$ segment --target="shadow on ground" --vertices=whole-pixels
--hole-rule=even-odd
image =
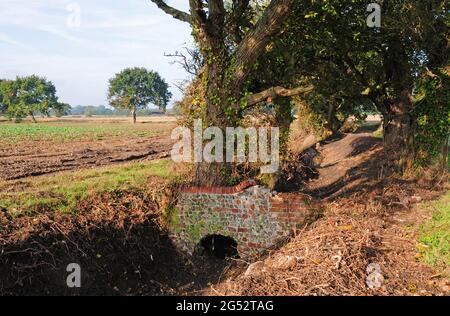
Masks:
[[[349,196],[356,192],[366,192],[380,186],[382,180],[393,171],[383,162],[386,161],[382,147],[382,141],[368,133],[361,132],[354,134],[349,134],[342,137],[326,141],[322,144],[321,153],[323,159],[320,166],[318,166],[319,177],[310,182],[304,192],[313,196],[319,199],[334,199],[340,197]]]

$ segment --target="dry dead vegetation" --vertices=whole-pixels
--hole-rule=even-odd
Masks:
[[[79,202],[75,213],[69,214],[56,211],[22,216],[12,218],[7,211],[0,208],[0,295],[173,295],[202,289],[210,282],[215,281],[215,271],[223,270],[223,262],[213,262],[199,258],[189,258],[179,253],[170,240],[163,220],[164,216],[161,212],[161,192],[168,188],[168,181],[157,177],[149,177],[145,185],[138,189],[126,189],[89,196]],[[71,263],[78,263],[82,268],[82,287],[78,289],[68,288],[66,284],[66,266]]]
[[[324,198],[324,216],[309,227],[297,232],[297,236],[289,243],[277,250],[272,251],[258,261],[249,265],[241,262],[228,270],[226,274],[218,284],[211,286],[207,293],[215,295],[450,295],[449,267],[445,265],[432,268],[420,262],[420,250],[425,246],[418,241],[418,225],[431,218],[431,212],[424,207],[419,202],[438,198],[447,186],[445,181],[405,180],[393,175],[386,177],[389,171],[385,164],[387,154],[375,140],[363,134],[358,136],[350,135],[341,140],[326,144],[321,151],[326,154],[319,169],[321,176],[312,182],[307,190],[311,194]],[[373,280],[372,262],[381,268],[381,273],[375,276],[381,286],[370,289],[367,282],[368,278]],[[348,150],[349,148],[364,148],[364,150]],[[342,173],[340,177],[334,178],[338,173]]]

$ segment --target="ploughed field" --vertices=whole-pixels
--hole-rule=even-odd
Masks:
[[[25,122],[19,124],[6,122],[0,123],[0,179],[7,180],[17,179],[62,171],[84,169],[132,161],[157,159],[167,156],[171,148],[172,142],[169,135],[177,122],[172,118],[161,117],[144,120],[137,124],[131,124],[128,120],[120,119],[79,118],[55,120],[47,120],[36,124]]]

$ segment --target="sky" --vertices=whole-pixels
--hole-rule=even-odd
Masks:
[[[144,67],[158,72],[167,81],[174,96],[171,103],[181,98],[181,92],[173,85],[178,81],[186,78],[187,74],[180,66],[170,64],[171,59],[164,56],[164,53],[173,53],[192,42],[189,25],[174,19],[158,9],[150,0],[0,0],[0,79],[7,79],[34,74],[45,77],[55,84],[60,101],[75,105],[107,105],[108,80],[121,70],[128,67]],[[188,7],[186,0],[169,0],[168,4],[187,11]]]

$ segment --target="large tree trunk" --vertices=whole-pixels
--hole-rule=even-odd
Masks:
[[[215,52],[213,56],[218,56],[211,62],[207,62],[204,69],[204,76],[206,76],[205,85],[205,111],[203,119],[204,127],[217,127],[222,130],[223,136],[227,127],[235,127],[239,119],[234,115],[230,115],[230,110],[232,105],[230,101],[233,94],[229,86],[225,83],[227,70],[231,66],[228,62],[228,58],[225,51],[221,52]],[[196,163],[194,181],[196,185],[209,186],[226,186],[230,184],[233,165],[230,163],[210,163],[203,161]],[[225,145],[222,149],[224,160],[226,156]]]
[[[397,147],[401,148],[407,144],[407,139],[410,132],[412,131],[411,126],[411,122],[409,114],[412,108],[412,103],[409,91],[405,91],[402,96],[400,96],[396,103],[392,105],[392,106],[388,113],[384,116],[383,120],[384,126],[384,142],[385,146],[390,147]]]
[[[194,174],[193,185],[210,187],[215,186],[227,186],[233,184],[230,177],[232,170],[232,165],[229,163],[208,163],[203,161],[195,164]]]
[[[389,44],[384,61],[384,66],[387,79],[391,84],[393,91],[394,98],[387,99],[386,95],[382,97],[381,111],[383,115],[384,141],[385,149],[389,150],[400,171],[403,171],[412,164],[413,160],[413,122],[410,115],[413,106],[412,99],[412,91],[414,84],[411,67],[409,63],[407,54],[400,38],[392,40]]]
[[[414,150],[413,146],[414,140],[414,123],[410,116],[410,112],[412,109],[412,100],[410,91],[406,90],[401,93],[396,102],[383,114],[384,145],[387,150],[394,154],[397,161],[397,165],[403,169],[407,168],[411,166],[414,158]]]

